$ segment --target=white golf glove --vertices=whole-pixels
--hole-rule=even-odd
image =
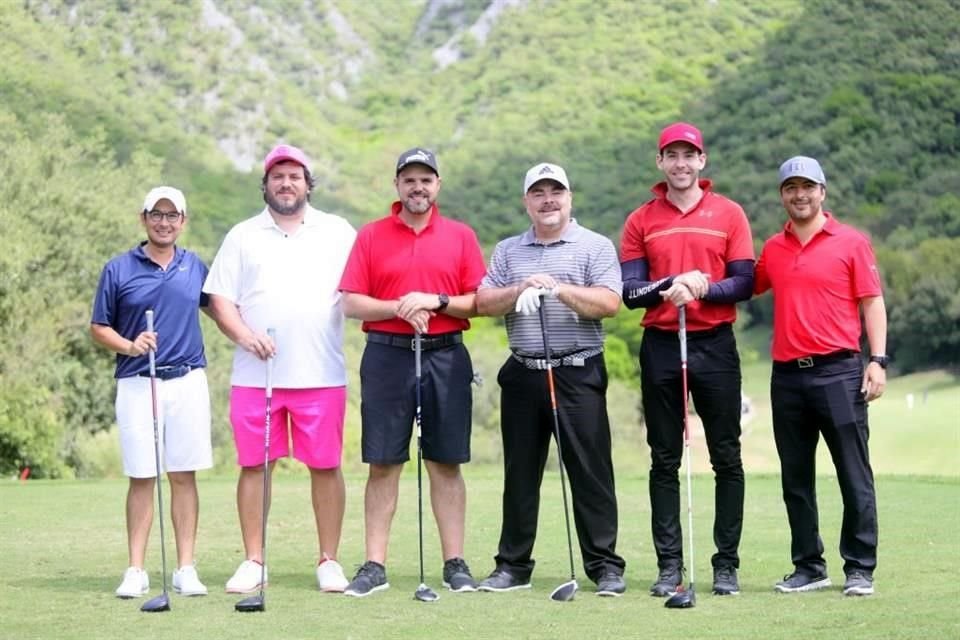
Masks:
[[[526,315],[531,315],[537,313],[541,303],[541,297],[556,297],[558,293],[559,287],[548,289],[540,287],[527,287],[518,297],[515,308],[516,312]]]

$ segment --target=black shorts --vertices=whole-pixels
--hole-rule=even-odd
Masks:
[[[385,464],[401,464],[410,459],[410,441],[413,434],[416,405],[415,355],[411,349],[373,343],[367,343],[360,364],[362,435],[362,459],[364,463]],[[421,352],[421,397],[422,443],[424,458],[442,464],[461,464],[470,460],[473,367],[469,354],[463,343]]]

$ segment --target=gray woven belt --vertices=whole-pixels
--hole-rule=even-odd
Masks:
[[[575,367],[582,367],[586,365],[586,360],[602,353],[603,347],[595,347],[571,353],[549,360],[551,368],[572,366]],[[511,353],[513,358],[527,368],[533,370],[546,370],[548,360],[541,358],[533,358],[520,355],[516,353]]]

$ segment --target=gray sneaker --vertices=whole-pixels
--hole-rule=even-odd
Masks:
[[[359,569],[355,577],[349,584],[344,591],[344,595],[355,597],[365,597],[375,592],[389,588],[384,565],[378,563],[373,561],[366,561]]]
[[[604,597],[618,597],[623,595],[626,589],[626,585],[622,575],[614,571],[607,571],[597,582],[596,595]]]
[[[718,567],[714,569],[713,588],[713,594],[718,595],[736,595],[740,593],[736,568],[731,567]]]
[[[503,592],[529,588],[531,585],[529,577],[523,579],[512,574],[504,568],[497,567],[488,577],[480,582],[477,590],[489,592]]]
[[[668,567],[661,568],[657,579],[650,589],[650,595],[657,597],[666,597],[673,596],[677,591],[682,582],[682,569],[679,567]]]
[[[873,579],[871,574],[864,571],[854,570],[847,574],[845,583],[843,589],[844,596],[861,596],[872,595],[874,592]]]
[[[775,590],[781,593],[791,593],[811,591],[822,589],[831,586],[831,581],[827,575],[823,573],[815,575],[810,575],[796,570],[794,573],[785,576],[783,580],[775,584]]]
[[[443,586],[454,592],[472,592],[477,590],[477,583],[473,578],[466,562],[461,558],[453,558],[446,561],[443,568]]]

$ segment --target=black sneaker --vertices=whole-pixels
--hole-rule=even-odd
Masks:
[[[512,574],[504,568],[497,567],[488,577],[480,582],[477,588],[481,591],[494,592],[503,592],[529,588],[531,585],[529,577],[522,579]]]
[[[604,597],[618,597],[623,595],[626,589],[626,585],[622,575],[613,571],[607,571],[597,582],[596,595]]]
[[[477,590],[477,583],[473,578],[466,562],[461,558],[453,558],[444,562],[443,573],[443,586],[454,592],[472,592]]]
[[[657,597],[666,597],[673,596],[677,591],[682,582],[682,569],[679,567],[667,567],[660,570],[657,580],[650,588],[650,595]]]
[[[375,592],[389,588],[384,565],[378,563],[373,561],[366,561],[359,569],[356,575],[346,588],[343,594],[353,597],[365,597]]]
[[[874,594],[873,578],[871,574],[867,572],[858,570],[854,570],[846,575],[846,580],[843,589],[844,596],[863,596]]]
[[[740,593],[736,568],[730,567],[718,567],[714,569],[713,578],[713,594],[722,596],[727,595],[736,595]]]
[[[827,575],[823,573],[819,573],[816,575],[810,575],[796,570],[794,573],[785,576],[783,580],[775,584],[775,590],[782,593],[790,593],[812,591],[822,589],[831,586],[832,583]]]

